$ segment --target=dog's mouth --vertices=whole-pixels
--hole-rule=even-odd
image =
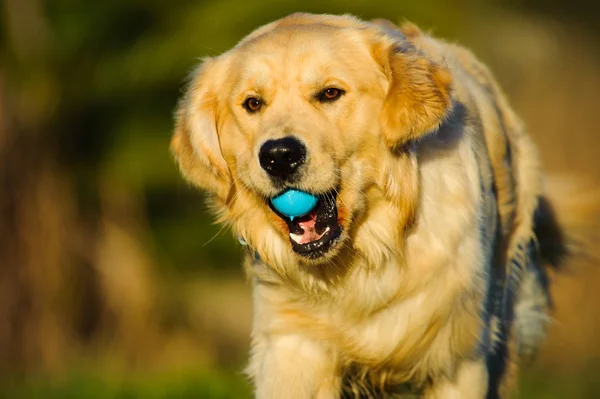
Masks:
[[[289,236],[292,248],[297,254],[310,259],[317,259],[325,255],[339,240],[341,233],[341,227],[338,223],[338,212],[336,204],[336,194],[332,192],[321,195],[318,195],[318,201],[312,210],[303,216],[292,218],[286,216],[278,212],[271,204],[271,209],[286,222],[289,229]]]

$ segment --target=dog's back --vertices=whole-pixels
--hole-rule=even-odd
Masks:
[[[543,341],[551,318],[551,301],[549,287],[548,268],[561,268],[571,260],[599,261],[593,244],[600,230],[600,191],[588,192],[584,184],[574,183],[568,179],[543,176],[537,151],[522,122],[510,106],[505,96],[489,70],[467,49],[425,35],[411,23],[398,28],[383,19],[374,22],[399,31],[413,44],[438,62],[448,66],[453,73],[462,77],[459,97],[467,104],[466,109],[477,114],[467,116],[483,135],[478,145],[486,146],[487,157],[478,158],[486,206],[482,235],[490,242],[493,259],[486,303],[486,333],[482,340],[482,345],[488,353],[487,367],[490,371],[488,396],[499,390],[505,395],[516,383],[517,363],[534,355]]]

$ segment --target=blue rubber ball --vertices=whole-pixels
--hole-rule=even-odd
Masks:
[[[276,210],[293,220],[296,217],[305,215],[314,209],[318,200],[318,198],[308,193],[291,189],[270,200]]]

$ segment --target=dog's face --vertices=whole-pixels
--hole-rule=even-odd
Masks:
[[[193,182],[209,191],[222,220],[229,223],[266,260],[283,259],[282,253],[294,254],[296,260],[317,264],[329,260],[344,247],[354,247],[362,223],[376,217],[376,207],[384,207],[386,215],[398,217],[385,223],[405,224],[414,210],[416,191],[415,163],[405,144],[436,128],[450,107],[449,76],[445,70],[428,61],[411,47],[399,31],[390,31],[381,26],[366,24],[349,17],[318,16],[296,14],[259,29],[227,53],[205,61],[196,73],[178,111],[177,126],[172,146],[184,174]],[[290,218],[276,211],[269,201],[289,188],[304,191],[318,197],[317,205],[305,216]],[[381,229],[401,230],[402,226],[381,225]]]

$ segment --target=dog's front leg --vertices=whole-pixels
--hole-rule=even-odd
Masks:
[[[440,381],[434,381],[433,385],[425,392],[424,399],[485,399],[488,386],[488,375],[484,359],[476,359],[462,362],[457,371],[454,379],[444,379]]]
[[[340,395],[340,388],[341,378],[339,374],[337,356],[321,344],[298,335],[263,335],[255,338],[248,370],[255,383],[256,398],[261,399],[338,399]]]

